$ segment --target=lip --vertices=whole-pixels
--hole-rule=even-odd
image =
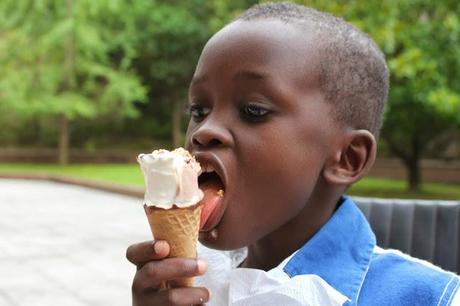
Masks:
[[[226,171],[221,160],[220,160],[216,154],[209,152],[194,152],[193,154],[195,158],[200,164],[201,165],[211,165],[221,180],[223,184],[225,189],[226,189],[228,180]]]
[[[220,205],[220,208],[214,210],[209,218],[208,222],[206,222],[200,232],[208,232],[212,230],[217,227],[221,220],[223,216],[226,209],[226,198],[228,186],[227,184],[228,180],[227,174],[226,170],[221,161],[216,154],[209,152],[196,152],[192,154],[196,157],[195,158],[200,164],[205,166],[208,165],[212,166],[217,174],[220,178],[222,182],[224,189],[224,196]]]

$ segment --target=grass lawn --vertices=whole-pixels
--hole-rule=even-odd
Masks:
[[[140,170],[138,164],[83,164],[63,166],[46,164],[0,164],[0,172],[37,173],[47,173],[71,176],[81,178],[87,178],[93,180],[114,182],[120,184],[139,186],[143,186],[143,178]],[[373,197],[398,198],[440,199],[460,200],[460,185],[436,183],[424,183],[420,192],[408,192],[406,189],[406,183],[402,180],[394,180],[368,177],[362,180],[353,186],[347,193],[351,195],[355,195]]]
[[[347,193],[351,195],[355,195],[369,197],[394,198],[428,199],[459,200],[460,200],[460,185],[456,184],[448,184],[427,182],[423,184],[419,192],[411,192],[407,190],[407,183],[403,180],[394,180],[370,177],[368,177],[363,179],[349,189]]]
[[[128,185],[143,186],[143,177],[138,164],[76,164],[63,166],[52,164],[0,164],[0,173],[4,172],[13,173],[11,172],[24,173],[45,173],[56,174],[101,181],[105,181]]]

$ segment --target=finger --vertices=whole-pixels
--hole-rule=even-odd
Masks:
[[[176,306],[185,305],[189,306],[192,305],[200,305],[209,301],[210,297],[210,293],[207,288],[199,287],[194,287],[190,288],[177,288],[153,293],[153,292],[148,293],[135,297],[142,301],[143,304],[148,305],[172,305]]]
[[[207,263],[201,259],[179,258],[170,258],[158,261],[151,261],[147,263],[141,268],[137,272],[134,278],[132,288],[134,292],[143,292],[153,289],[160,289],[161,283],[165,281],[183,278],[199,276],[205,273],[207,269]]]
[[[137,266],[142,265],[151,260],[156,260],[164,258],[168,255],[170,250],[169,245],[166,241],[160,240],[156,241],[147,241],[135,244],[129,246],[126,252],[126,256],[129,261]]]

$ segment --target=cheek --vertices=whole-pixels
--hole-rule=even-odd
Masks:
[[[308,151],[303,147],[289,145],[282,141],[268,143],[261,151],[256,145],[252,149],[252,159],[242,159],[239,173],[238,190],[228,216],[239,223],[237,227],[241,230],[243,226],[253,237],[259,238],[274,230],[298,214],[306,204],[321,170],[321,163],[313,153]],[[312,162],[315,158],[317,162]]]
[[[253,133],[234,132],[237,136],[232,156],[235,160],[232,181],[234,182],[226,213],[220,228],[221,234],[218,244],[227,247],[240,247],[253,242],[269,234],[299,214],[306,204],[315,187],[325,161],[318,136],[298,129],[298,127],[286,124],[276,124],[276,129],[269,126],[264,126]],[[233,128],[237,128],[236,124]]]
[[[240,159],[245,166],[243,178],[248,178],[248,185],[257,186],[262,194],[270,194],[277,193],[278,197],[284,195],[291,198],[296,196],[291,194],[308,194],[314,186],[325,161],[325,155],[321,148],[322,146],[315,138],[300,132],[296,133],[291,132],[295,129],[284,129],[279,128],[269,137],[261,137],[257,140],[248,141],[245,146],[250,147],[248,157]]]

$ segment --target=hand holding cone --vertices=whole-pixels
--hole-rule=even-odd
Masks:
[[[145,210],[153,236],[157,240],[166,240],[170,246],[170,252],[169,257],[177,257],[196,258],[198,252],[196,252],[202,204],[187,208],[173,209],[163,209],[151,207],[144,205]],[[189,287],[193,286],[193,278],[185,278],[171,281],[165,286],[170,288],[181,287]]]

